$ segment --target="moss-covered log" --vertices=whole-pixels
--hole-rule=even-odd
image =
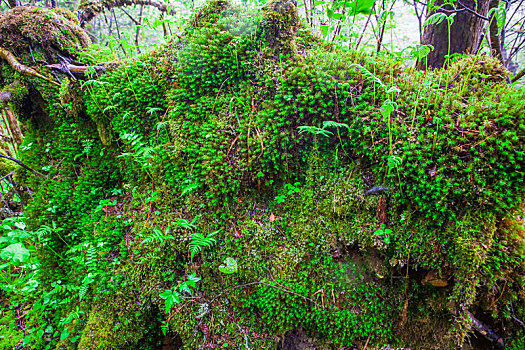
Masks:
[[[25,176],[24,183],[35,191],[26,212],[28,230],[40,232],[38,284],[34,299],[54,314],[44,321],[36,311],[25,317],[37,327],[48,324],[67,333],[32,339],[33,345],[48,342],[59,348],[101,349],[148,348],[170,342],[192,349],[228,345],[261,349],[287,343],[291,346],[379,348],[384,345],[443,350],[481,338],[475,333],[490,330],[490,339],[515,350],[523,347],[525,334],[518,321],[525,318],[522,205],[524,196],[525,91],[507,85],[508,73],[496,59],[469,56],[452,64],[449,69],[423,72],[405,68],[388,56],[338,51],[315,35],[297,17],[295,5],[289,1],[270,2],[261,13],[252,13],[221,0],[214,0],[195,13],[183,37],[154,52],[106,67],[105,73],[82,85],[66,78],[59,89],[39,80],[25,77],[39,93],[47,122],[28,117],[22,154],[25,164],[48,175],[48,179]],[[17,75],[4,74],[2,84],[9,86]],[[13,69],[4,63],[2,74]]]

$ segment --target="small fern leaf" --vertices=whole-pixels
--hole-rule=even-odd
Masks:
[[[378,85],[384,89],[386,88],[386,87],[379,78],[369,71],[364,67],[358,64],[351,64],[350,67],[354,67],[361,71],[362,73],[373,81],[377,83]]]
[[[217,230],[205,236],[202,234],[197,232],[193,233],[192,238],[192,239],[189,245],[190,253],[190,259],[191,263],[194,255],[201,251],[203,246],[207,247],[211,247],[216,241],[214,237],[216,234],[220,232],[220,230]]]
[[[325,129],[329,127],[336,128],[345,128],[349,131],[350,131],[350,127],[346,124],[344,123],[340,123],[333,121],[324,121],[323,124],[323,129]]]

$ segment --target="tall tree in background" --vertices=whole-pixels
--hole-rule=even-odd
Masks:
[[[446,1],[440,0],[436,0],[433,6],[429,5],[427,15],[427,19],[436,13],[441,12],[448,16],[455,14],[453,22],[450,29],[450,54],[459,53],[475,53],[479,47],[487,20],[487,16],[491,0],[458,0],[454,2],[454,7],[450,5],[445,5]],[[427,66],[430,68],[442,68],[445,62],[445,57],[449,52],[449,36],[447,19],[436,25],[431,24],[426,26],[423,33],[422,44],[430,44],[435,48],[428,56],[426,66],[425,62],[419,62],[419,68],[424,68]]]

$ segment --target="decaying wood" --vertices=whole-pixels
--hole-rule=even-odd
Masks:
[[[482,334],[486,339],[494,343],[494,347],[497,349],[504,349],[504,342],[502,338],[494,332],[491,328],[480,321],[476,318],[474,316],[470,311],[466,311],[467,316],[471,319],[472,323],[471,325],[473,330],[475,330]]]
[[[46,65],[45,67],[54,71],[69,75],[77,79],[87,78],[86,73],[87,70],[92,68],[98,74],[102,73],[106,68],[102,66],[84,66],[72,64],[52,64],[50,65]]]
[[[106,10],[110,10],[116,8],[139,5],[140,6],[151,6],[155,7],[160,11],[164,13],[168,11],[167,4],[151,0],[103,0],[99,1],[82,1],[79,7],[79,18],[81,27],[85,27],[86,24],[99,14]]]
[[[23,137],[22,133],[15,115],[9,108],[4,108],[5,113],[9,128],[13,137],[13,138],[17,145],[21,145]]]
[[[33,69],[20,63],[14,55],[9,51],[1,47],[0,48],[0,58],[8,62],[15,71],[23,75],[37,77],[55,85],[60,86],[58,82],[52,80],[44,76]]]

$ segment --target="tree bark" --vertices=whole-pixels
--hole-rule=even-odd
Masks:
[[[494,11],[490,17],[490,44],[491,50],[493,55],[503,63],[503,58],[501,50],[501,45],[500,41],[499,28],[497,23],[496,14]],[[499,0],[490,0],[489,9],[498,8]]]
[[[471,13],[474,12],[486,18],[488,12],[490,0],[464,0],[459,2],[456,9],[450,6],[444,6],[438,11],[449,15],[454,12],[456,13],[453,23],[450,29],[450,54],[459,53],[464,53],[471,54],[476,52],[486,21],[478,15]],[[439,25],[429,25],[425,27],[422,40],[423,45],[431,44],[435,49],[428,54],[426,63],[423,61],[418,62],[418,68],[423,69],[427,66],[430,68],[442,68],[445,62],[445,57],[448,53],[448,27],[447,20],[443,20]],[[443,5],[443,0],[438,0],[434,3],[437,7]],[[433,15],[437,11],[427,11],[427,18]]]

